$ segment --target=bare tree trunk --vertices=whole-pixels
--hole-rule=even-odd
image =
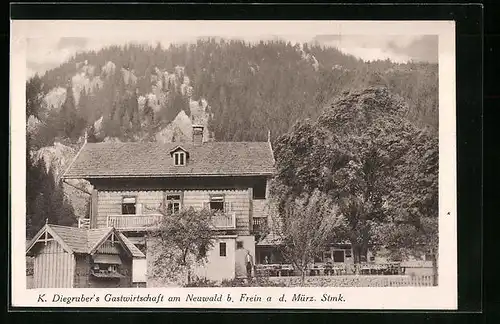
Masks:
[[[353,258],[354,264],[356,264],[360,263],[360,249],[359,245],[355,244],[352,244],[353,254]]]
[[[359,274],[359,268],[358,266],[360,262],[360,248],[358,244],[352,244],[354,267],[354,274]]]
[[[304,254],[302,258],[301,269],[301,286],[304,286],[305,284],[305,277],[307,269],[307,265],[305,261],[306,258]]]
[[[437,255],[436,253],[432,253],[432,270],[433,282],[433,286],[437,286],[438,284],[438,276],[437,259]]]

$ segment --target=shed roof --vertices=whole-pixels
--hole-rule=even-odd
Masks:
[[[257,246],[277,246],[282,244],[283,242],[282,238],[278,235],[273,232],[270,232],[260,241],[257,244]]]
[[[77,253],[92,254],[106,239],[113,232],[123,244],[132,257],[137,258],[145,258],[145,255],[131,242],[127,238],[127,237],[113,228],[87,229],[83,228],[46,224],[34,237],[28,245],[25,254],[30,255],[33,247],[40,237],[46,232],[47,232],[65,248],[71,253]]]
[[[87,178],[155,177],[204,176],[235,176],[272,175],[274,171],[274,158],[270,142],[207,142],[197,146],[192,143],[160,143],[156,142],[150,143],[135,142],[129,143],[107,143],[86,143],[82,148],[73,162],[65,173],[63,178]],[[175,166],[171,157],[171,150],[180,147],[189,153],[190,158],[186,166]]]

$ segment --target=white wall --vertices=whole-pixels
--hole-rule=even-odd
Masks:
[[[133,283],[140,282],[146,282],[147,280],[146,276],[147,274],[147,261],[145,258],[143,259],[134,258],[132,262],[132,281]]]
[[[235,274],[237,278],[245,277],[247,276],[246,267],[246,260],[247,250],[249,251],[255,265],[255,236],[238,236],[236,241],[243,241],[243,249],[236,250],[235,270]]]
[[[206,278],[210,280],[219,281],[225,279],[233,279],[235,276],[235,259],[236,239],[233,237],[221,237],[214,240],[214,246],[207,254],[207,262],[202,266],[198,266],[194,271],[197,276]],[[220,256],[220,243],[226,243],[226,256]]]

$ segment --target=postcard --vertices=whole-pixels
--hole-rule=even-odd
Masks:
[[[457,273],[455,25],[453,21],[290,21],[199,20],[193,21],[13,20],[11,24],[10,124],[11,144],[11,282],[13,306],[54,307],[270,309],[457,309]]]

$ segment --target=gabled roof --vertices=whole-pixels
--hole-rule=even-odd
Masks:
[[[270,142],[207,142],[197,146],[192,143],[140,143],[136,142],[130,143],[107,143],[86,143],[64,175],[66,179],[82,178],[86,179],[101,178],[150,177],[210,176],[229,176],[272,175],[274,171],[274,160]],[[180,147],[189,153],[190,158],[188,163],[184,166],[175,166],[171,158],[171,151]]]
[[[49,233],[68,253],[74,253],[93,254],[108,237],[114,232],[116,236],[123,244],[132,257],[137,258],[145,258],[145,255],[131,242],[126,237],[126,236],[112,228],[90,229],[56,225],[46,224],[34,237],[27,246],[26,254],[30,255],[31,250],[35,244],[45,232]]]
[[[126,237],[123,233],[119,232],[118,235],[119,239],[120,238],[134,258],[145,258],[145,255],[138,249],[136,245],[135,245],[129,240]]]
[[[170,150],[169,154],[170,153],[171,156],[174,152],[181,150],[189,154],[189,152],[180,145],[178,145],[176,146]]]

